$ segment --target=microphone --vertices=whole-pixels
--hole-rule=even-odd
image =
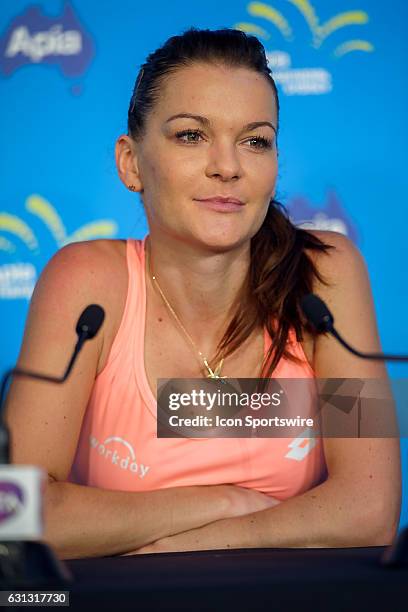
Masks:
[[[1,386],[0,397],[0,407],[2,407],[8,382],[12,376],[22,376],[54,383],[63,383],[68,377],[80,351],[85,341],[94,337],[98,332],[103,323],[105,314],[103,308],[96,304],[91,304],[86,307],[80,316],[76,325],[76,331],[78,339],[71,358],[65,371],[61,377],[51,376],[28,370],[21,368],[13,368],[7,371],[3,377]]]
[[[323,300],[314,294],[308,294],[301,299],[301,308],[308,322],[318,331],[332,334],[344,348],[353,354],[361,358],[374,360],[408,362],[408,355],[398,355],[382,353],[368,353],[362,352],[352,346],[345,341],[334,327],[334,317]]]
[[[3,406],[7,385],[11,377],[18,376],[60,384],[66,381],[85,342],[95,337],[103,323],[105,315],[103,308],[96,304],[91,304],[84,309],[76,325],[77,341],[70,360],[62,376],[53,376],[17,367],[8,370],[3,376],[0,395],[0,577],[0,587],[45,584],[58,584],[70,581],[71,576],[65,567],[45,544],[38,541],[43,535],[42,497],[47,478],[44,470],[36,466],[10,465],[9,442],[9,432],[3,417]]]
[[[9,380],[14,376],[26,377],[53,383],[63,383],[68,378],[80,351],[85,341],[95,337],[103,323],[105,315],[103,308],[96,304],[91,304],[84,309],[79,318],[76,325],[76,331],[78,338],[71,358],[63,375],[59,377],[47,375],[17,367],[9,370],[3,375],[0,392],[0,409],[1,413],[0,426],[0,464],[9,463],[9,440],[8,431],[3,418],[3,403],[5,399],[6,391]]]

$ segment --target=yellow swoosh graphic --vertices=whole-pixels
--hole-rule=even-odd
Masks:
[[[30,250],[34,250],[38,249],[38,242],[33,232],[29,226],[23,221],[19,218],[13,215],[6,213],[0,213],[0,230],[4,230],[13,234],[21,239],[26,245]]]
[[[353,11],[348,11],[334,16],[321,25],[318,17],[312,4],[307,0],[288,0],[291,4],[295,6],[303,16],[307,23],[313,35],[313,44],[316,48],[320,46],[324,40],[330,36],[334,32],[341,28],[352,25],[364,25],[369,21],[369,17],[367,13],[359,10]]]
[[[260,38],[267,40],[270,38],[270,35],[262,28],[254,24],[246,22],[241,22],[234,24],[234,28],[250,34],[253,34]]]
[[[308,0],[287,0],[296,7],[303,16],[308,24],[313,34],[315,34],[317,29],[319,26],[319,19],[313,7]]]
[[[72,242],[76,242],[101,237],[113,237],[117,232],[117,224],[108,220],[100,220],[86,224],[79,228],[64,240],[64,244],[68,244]]]
[[[250,14],[254,16],[261,17],[273,23],[279,30],[285,38],[289,39],[293,39],[293,32],[291,27],[286,19],[277,10],[266,4],[259,2],[252,2],[248,5],[247,9]]]
[[[318,35],[321,42],[335,31],[346,26],[353,25],[361,25],[366,24],[369,20],[367,13],[360,11],[349,11],[337,15],[333,17],[319,27],[318,28]]]
[[[52,234],[58,245],[62,245],[66,238],[66,230],[60,217],[55,209],[47,200],[40,196],[35,194],[27,198],[26,205],[27,210],[41,219]]]
[[[16,247],[8,240],[5,238],[0,236],[0,250],[12,253],[16,251]]]
[[[334,51],[334,55],[337,57],[345,56],[344,55],[353,51],[374,52],[374,46],[370,42],[363,40],[352,40],[344,43],[338,46]]]

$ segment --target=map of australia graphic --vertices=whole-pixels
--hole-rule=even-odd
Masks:
[[[88,67],[95,53],[93,40],[83,27],[70,4],[66,3],[60,16],[50,17],[42,13],[41,7],[37,6],[28,7],[24,13],[15,17],[10,23],[5,33],[0,39],[0,71],[4,76],[9,76],[23,66],[36,64],[57,66],[65,77],[75,77],[83,74]]]

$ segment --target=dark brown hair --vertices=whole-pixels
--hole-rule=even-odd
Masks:
[[[261,227],[251,241],[251,260],[247,278],[238,300],[235,314],[217,348],[216,360],[231,353],[241,345],[257,327],[266,328],[272,339],[272,346],[263,363],[262,374],[266,378],[271,375],[282,356],[297,361],[296,357],[287,348],[288,333],[291,328],[295,329],[297,341],[303,340],[302,331],[308,327],[303,318],[300,307],[301,298],[312,291],[314,278],[324,282],[307,251],[326,251],[330,248],[310,232],[295,227],[289,219],[283,206],[275,200],[271,200],[266,217]],[[143,138],[147,117],[157,102],[166,79],[179,69],[198,62],[248,68],[264,75],[272,87],[279,117],[279,103],[277,89],[267,62],[264,48],[257,38],[235,29],[205,30],[191,28],[180,35],[169,38],[162,47],[150,54],[140,70],[135,85],[128,112],[128,133],[136,141]]]

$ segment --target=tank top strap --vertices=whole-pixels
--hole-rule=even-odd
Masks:
[[[141,327],[141,321],[144,320],[145,296],[144,269],[144,253],[145,240],[126,239],[126,258],[128,274],[128,280],[127,295],[124,309],[119,327],[111,348],[110,354],[107,365],[112,363],[124,349],[133,351],[133,343],[135,338],[140,336],[142,332]]]

